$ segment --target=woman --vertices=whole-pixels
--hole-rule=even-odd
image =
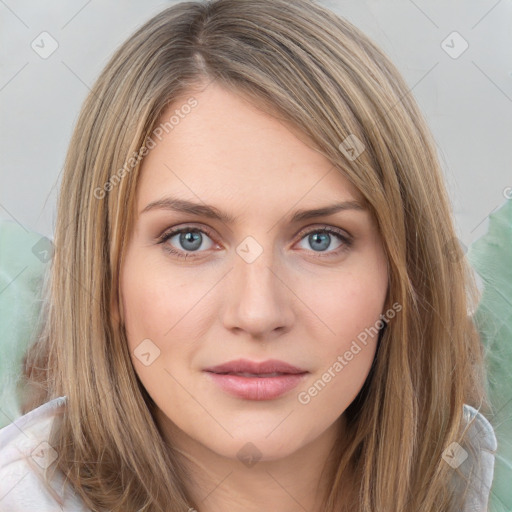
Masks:
[[[68,152],[60,195],[51,283],[43,332],[27,355],[25,417],[2,432],[8,462],[2,471],[3,506],[14,507],[59,503],[64,510],[175,511],[439,511],[486,510],[496,441],[491,426],[478,410],[487,411],[481,345],[468,313],[475,303],[475,284],[459,248],[453,244],[455,231],[434,142],[404,80],[382,52],[354,26],[307,0],[221,0],[181,3],[161,12],[130,37],[109,62],[84,104]],[[37,482],[42,475],[53,488],[45,491]],[[13,470],[29,475],[15,484]]]

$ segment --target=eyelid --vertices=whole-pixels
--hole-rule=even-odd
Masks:
[[[162,239],[169,233],[183,229],[190,228],[193,230],[203,231],[214,240],[213,231],[209,226],[192,222],[191,222],[180,224],[165,229],[155,238],[158,240]],[[293,237],[293,238],[306,233],[315,228],[322,229],[330,229],[343,235],[347,238],[352,239],[352,235],[344,229],[324,223],[314,223],[301,228]]]
[[[179,225],[167,228],[159,235],[156,238],[157,243],[162,243],[164,242],[173,236],[183,231],[195,231],[202,232],[218,244],[215,239],[215,238],[211,229],[205,225],[196,226],[194,223],[189,223],[187,224],[183,224],[181,228]]]
[[[315,229],[319,231],[324,231],[331,232],[337,234],[351,242],[353,241],[353,236],[345,230],[341,228],[327,224],[321,224],[317,223],[312,225],[309,225],[303,228],[296,234],[294,238],[298,237],[302,238],[302,236],[310,233],[315,231]]]

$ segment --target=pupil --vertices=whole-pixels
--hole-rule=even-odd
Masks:
[[[310,242],[313,247],[318,246],[316,247],[322,251],[323,251],[327,249],[329,245],[330,238],[328,234],[326,233],[318,233],[310,235]],[[320,241],[320,245],[316,242]]]
[[[189,232],[185,233],[180,233],[180,244],[184,244],[184,248],[188,249],[193,251],[198,249],[201,245],[201,234],[196,232]],[[192,243],[192,247],[186,245],[187,243]]]

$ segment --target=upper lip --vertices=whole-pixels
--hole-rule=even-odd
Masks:
[[[242,373],[261,374],[272,373],[295,374],[305,373],[308,372],[283,361],[272,359],[260,362],[256,362],[244,359],[238,359],[215,366],[207,368],[204,371],[216,373]]]

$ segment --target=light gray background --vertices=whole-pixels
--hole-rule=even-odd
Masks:
[[[489,214],[505,202],[512,183],[512,0],[385,0],[319,0],[320,4],[327,6],[360,28],[385,51],[403,74],[424,113],[436,140],[454,210],[459,239],[467,246],[486,232]],[[27,228],[53,238],[57,193],[65,154],[80,107],[89,89],[115,49],[139,26],[158,12],[176,2],[144,1],[54,0],[50,1],[0,0],[0,155],[0,216],[15,220]],[[30,46],[44,30],[58,42],[58,49],[44,60]],[[455,59],[444,50],[443,45],[453,46],[452,51],[460,52],[462,40],[447,36],[457,31],[470,47]]]

